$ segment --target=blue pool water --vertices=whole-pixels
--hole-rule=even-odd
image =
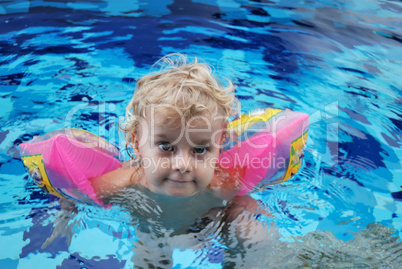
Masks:
[[[402,2],[395,0],[368,1],[352,0],[291,1],[201,0],[121,1],[117,0],[57,1],[17,1],[0,1],[0,194],[0,268],[39,268],[45,265],[50,268],[134,268],[146,260],[144,267],[179,268],[295,268],[398,268],[402,263],[402,246],[400,237],[402,229],[401,107],[402,63]],[[106,138],[124,148],[124,142],[118,128],[137,79],[148,72],[152,64],[162,56],[174,52],[180,52],[199,57],[214,66],[219,75],[231,79],[238,87],[235,93],[241,101],[243,112],[258,107],[290,108],[310,115],[310,128],[304,166],[294,179],[252,195],[262,207],[273,211],[273,218],[262,220],[267,226],[275,224],[281,236],[276,245],[260,243],[249,244],[244,252],[233,251],[234,238],[226,239],[212,233],[199,244],[191,248],[170,247],[167,239],[142,250],[140,242],[157,241],[152,233],[139,234],[130,214],[117,208],[107,209],[81,205],[63,219],[60,201],[42,192],[29,178],[19,158],[18,145],[36,135],[64,127],[83,128]],[[55,230],[61,233],[53,242],[45,244]],[[182,236],[176,236],[173,241],[187,240]]]

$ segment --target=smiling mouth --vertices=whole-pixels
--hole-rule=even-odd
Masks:
[[[191,183],[195,181],[191,180],[176,180],[168,178],[164,179],[167,181],[169,181],[175,183],[183,184],[187,183]]]

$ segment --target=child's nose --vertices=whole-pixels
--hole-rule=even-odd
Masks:
[[[173,162],[173,169],[182,172],[180,173],[184,173],[192,171],[193,168],[192,163],[192,159],[191,154],[185,152],[179,151],[175,156]]]

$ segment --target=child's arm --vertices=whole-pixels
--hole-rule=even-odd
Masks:
[[[228,216],[226,220],[232,226],[241,246],[247,250],[246,246],[258,244],[264,245],[269,244],[279,237],[279,235],[276,226],[270,221],[266,220],[266,216],[269,219],[273,217],[271,212],[267,209],[262,208],[257,201],[248,195],[244,195],[240,196],[236,196],[230,203],[228,207],[228,211],[224,213]]]
[[[229,200],[236,196],[240,189],[242,185],[242,178],[244,174],[244,169],[238,168],[224,168],[218,165],[216,168],[214,176],[212,180],[209,185],[209,187],[214,194],[218,197],[224,200]]]
[[[41,248],[44,249],[48,247],[52,244],[54,240],[60,236],[66,239],[67,246],[70,246],[71,240],[74,234],[74,230],[76,229],[77,221],[72,221],[77,215],[78,210],[77,209],[74,202],[70,200],[64,199],[60,199],[60,210],[55,212],[55,217],[53,229],[51,236],[47,238],[45,242],[42,244]]]
[[[120,168],[109,172],[98,177],[91,179],[92,185],[96,194],[98,198],[102,200],[104,197],[112,195],[118,191],[132,184],[136,184],[138,180],[138,167],[128,167],[123,164]]]

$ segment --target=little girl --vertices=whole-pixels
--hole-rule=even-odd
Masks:
[[[214,237],[228,235],[232,247],[229,255],[236,256],[238,252],[245,251],[243,239],[249,244],[257,241],[265,242],[269,232],[268,228],[255,219],[257,205],[256,201],[248,196],[236,196],[241,186],[241,173],[221,168],[217,163],[219,154],[228,135],[227,126],[229,117],[238,113],[237,100],[234,95],[234,86],[229,82],[226,88],[212,76],[209,66],[195,61],[189,62],[182,54],[174,54],[161,59],[158,63],[164,65],[160,72],[142,77],[137,83],[133,98],[127,108],[127,126],[123,129],[126,134],[126,144],[133,149],[132,160],[125,162],[122,167],[91,180],[98,198],[106,204],[120,205],[132,214],[138,238],[134,251],[135,266],[148,268],[150,260],[157,264],[172,265],[171,256],[174,248],[185,248],[204,249]],[[239,244],[233,242],[233,234],[238,234]]]
[[[157,64],[163,64],[161,72],[142,77],[137,83],[133,98],[127,108],[127,116],[128,126],[123,129],[126,134],[126,144],[132,147],[134,154],[133,159],[125,163],[121,168],[94,179],[92,183],[99,198],[109,196],[127,186],[139,184],[152,192],[173,197],[187,197],[207,191],[222,199],[232,199],[239,190],[240,185],[234,174],[217,167],[216,163],[223,143],[228,136],[227,128],[228,118],[235,115],[238,111],[236,106],[238,102],[234,95],[234,87],[230,81],[228,86],[224,87],[221,82],[212,76],[210,68],[196,59],[192,62],[188,62],[185,56],[177,53],[163,58]]]

